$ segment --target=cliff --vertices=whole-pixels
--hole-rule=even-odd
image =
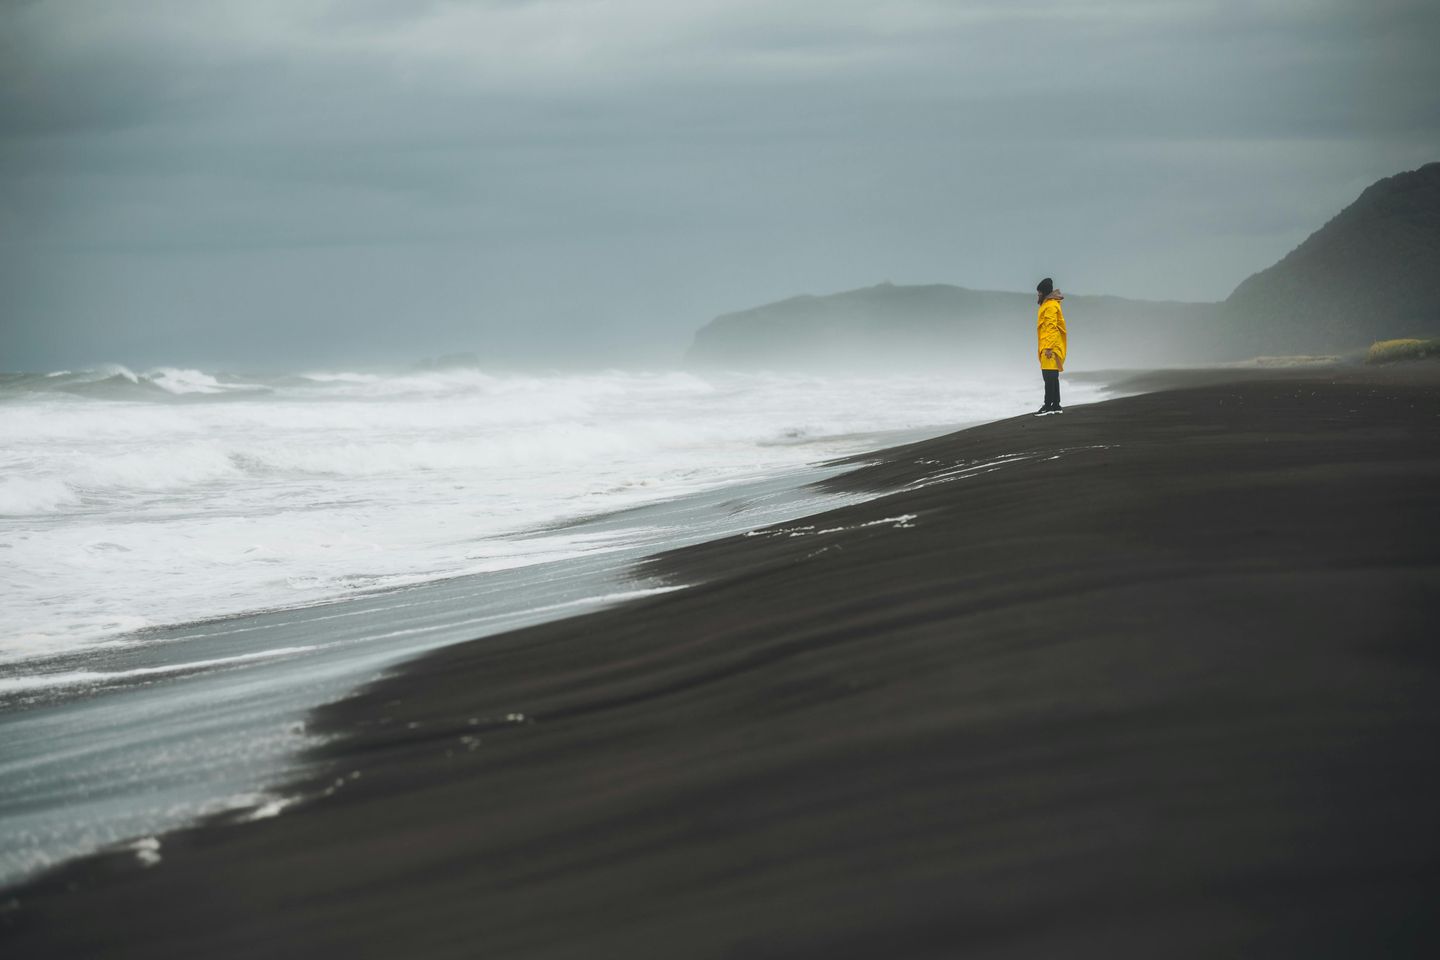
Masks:
[[[1440,301],[1434,288],[1440,277],[1440,165],[1440,161],[1379,181],[1276,264],[1244,280],[1222,306],[1237,340],[1260,352],[1349,352],[1367,347],[1373,341],[1398,337],[1425,337],[1440,334]]]

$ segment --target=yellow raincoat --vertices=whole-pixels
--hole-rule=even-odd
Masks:
[[[1039,306],[1037,319],[1038,355],[1042,370],[1063,371],[1067,345],[1067,334],[1065,321],[1061,307],[1062,296],[1058,290],[1048,295]]]

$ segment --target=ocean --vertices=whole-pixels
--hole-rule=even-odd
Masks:
[[[108,845],[137,843],[137,857],[153,856],[153,835],[223,810],[240,817],[273,815],[289,801],[282,789],[312,738],[304,716],[417,652],[681,586],[647,580],[635,562],[660,550],[744,531],[855,500],[812,487],[832,459],[1029,410],[1037,404],[1039,377],[984,381],[939,376],[874,378],[691,372],[489,373],[478,370],[318,371],[262,376],[163,368],[142,372],[111,366],[0,377],[0,885]],[[1094,399],[1097,390],[1067,386],[1067,403]]]

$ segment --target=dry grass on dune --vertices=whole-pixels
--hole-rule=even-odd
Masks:
[[[1409,338],[1376,341],[1370,346],[1365,359],[1366,363],[1387,363],[1421,359],[1440,356],[1440,338],[1423,339]]]

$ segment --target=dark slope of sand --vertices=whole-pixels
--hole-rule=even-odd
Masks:
[[[770,531],[679,551],[651,565],[691,590],[437,652],[316,719],[346,736],[327,750],[334,792],[272,820],[167,836],[160,866],[141,870],[128,855],[90,860],[18,891],[0,921],[5,956],[197,957],[1125,957],[1434,956],[1440,947],[1440,824],[1440,658],[1433,621],[1440,604],[1440,382],[1432,367],[1259,379],[1128,398],[1044,418],[1018,418],[885,452],[838,483],[908,490]]]

